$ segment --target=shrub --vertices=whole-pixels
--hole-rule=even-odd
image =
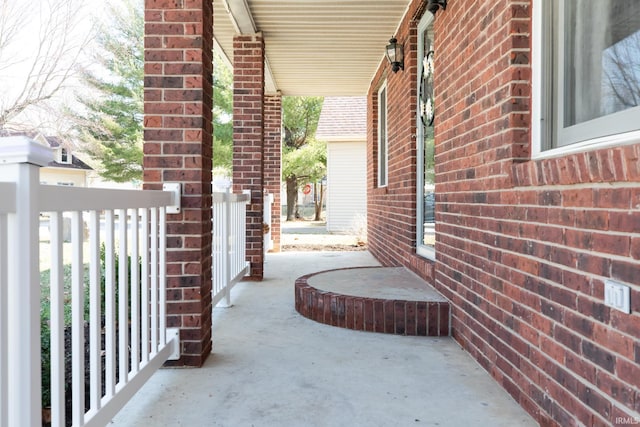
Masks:
[[[50,361],[51,351],[51,340],[50,319],[51,315],[50,292],[50,270],[43,270],[41,274],[41,302],[40,306],[41,322],[41,345],[42,405],[44,409],[51,406],[51,365]],[[65,395],[68,401],[71,397],[71,377],[70,373],[71,353],[70,349],[71,343],[70,335],[71,317],[71,281],[72,269],[70,264],[63,266],[64,312],[63,316],[65,331]],[[90,290],[89,281],[89,264],[84,264],[84,319],[88,322],[90,307],[89,294]],[[106,251],[103,243],[100,249],[100,267],[101,305],[104,309],[105,291],[105,272],[106,268],[105,257]],[[118,292],[117,273],[119,269],[119,256],[117,253],[113,255],[116,275],[115,306],[118,307],[119,296]],[[131,283],[131,257],[127,256],[128,283]],[[90,404],[87,399],[86,405]]]

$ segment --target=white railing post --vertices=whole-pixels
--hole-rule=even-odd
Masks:
[[[8,239],[7,241],[8,225],[7,213],[13,211],[16,206],[5,206],[15,202],[15,191],[7,191],[6,186],[3,193],[3,188],[0,188],[0,204],[5,210],[0,209],[0,378],[7,378],[7,374],[8,370],[6,356],[8,354],[7,337],[7,327],[6,309],[7,305],[6,296],[6,291],[8,286],[7,267]],[[6,381],[0,381],[0,425],[4,426],[8,424],[8,417],[7,413],[8,401],[7,385]]]
[[[274,195],[270,193],[264,194],[263,213],[264,222],[269,229],[264,233],[264,240],[263,244],[265,254],[274,248],[274,243],[272,239],[272,233],[271,229],[272,225],[272,206],[274,202]]]
[[[8,213],[7,239],[10,245],[7,254],[7,281],[8,287],[6,291],[7,305],[7,347],[10,351],[7,355],[7,378],[1,381],[7,381],[6,391],[11,400],[7,408],[8,426],[41,426],[41,368],[39,245],[39,168],[49,163],[53,158],[51,150],[25,137],[4,138],[0,147],[0,181],[16,183],[16,213]]]
[[[230,231],[232,219],[231,210],[231,188],[227,187],[225,192],[224,201],[224,211],[225,219],[222,236],[222,239],[224,243],[223,258],[225,293],[225,299],[226,307],[231,307],[231,295],[230,297],[231,287],[230,283],[231,279],[231,262],[230,253],[232,249],[232,244],[230,240]]]
[[[214,271],[212,277],[214,281],[218,278],[218,283],[214,283],[214,293],[224,292],[224,303],[220,302],[217,305],[228,308],[231,304],[230,288],[229,284],[231,276],[230,239],[230,228],[232,219],[231,214],[231,200],[232,196],[231,189],[231,182],[226,179],[220,179],[215,182],[215,187],[222,190],[222,208],[217,210],[218,214],[222,215],[222,218],[214,218],[214,233],[219,233],[217,261],[216,254],[213,254],[214,258],[212,263],[223,271],[218,272]]]

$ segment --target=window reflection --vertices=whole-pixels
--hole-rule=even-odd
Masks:
[[[425,130],[424,153],[424,183],[423,198],[424,202],[423,211],[423,244],[429,246],[435,246],[435,189],[434,146],[433,127],[428,126]]]
[[[419,142],[423,157],[421,161],[419,175],[420,179],[419,184],[421,188],[418,189],[419,199],[423,202],[417,211],[422,215],[419,221],[418,242],[423,246],[433,249],[435,245],[435,171],[434,166],[435,160],[433,122],[435,115],[434,95],[433,90],[434,72],[433,61],[435,53],[433,39],[433,24],[428,24],[422,32],[420,39],[420,50],[422,58],[420,62],[419,99],[418,113],[420,117],[419,124]]]

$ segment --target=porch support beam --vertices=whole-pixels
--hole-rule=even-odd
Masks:
[[[261,33],[245,35],[236,35],[233,42],[234,56],[233,72],[234,76],[233,103],[233,186],[234,192],[248,191],[251,196],[250,205],[247,206],[247,224],[246,253],[251,266],[250,280],[262,280],[263,276],[264,249],[263,226],[264,200],[264,123],[264,41]]]
[[[145,47],[144,140],[144,188],[149,189],[161,189],[164,182],[180,182],[182,186],[181,213],[167,215],[167,327],[180,327],[181,357],[171,365],[201,366],[211,351],[211,285],[212,200],[211,196],[212,146],[213,6],[211,0],[170,1],[169,0],[145,1]]]

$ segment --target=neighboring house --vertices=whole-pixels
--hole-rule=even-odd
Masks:
[[[325,97],[316,133],[316,139],[327,142],[327,185],[326,208],[326,227],[329,232],[349,232],[357,228],[366,216],[366,97]]]
[[[196,289],[171,295],[178,314],[170,320],[187,331],[182,364],[201,365],[211,349],[209,269],[183,268],[192,264],[210,265],[210,181],[211,147],[210,54],[215,40],[234,65],[234,191],[248,190],[253,198],[247,209],[247,253],[254,281],[264,278],[262,217],[264,193],[280,194],[281,95],[367,96],[367,205],[369,250],[384,266],[405,266],[433,284],[451,303],[451,335],[541,425],[623,425],[640,420],[640,107],[638,66],[640,30],[640,2],[634,0],[579,1],[575,0],[390,0],[375,8],[368,2],[300,2],[285,11],[273,0],[239,2],[192,2],[188,14],[175,14],[176,2],[147,2],[145,101],[145,187],[160,189],[164,181],[181,180],[189,190],[184,216],[168,219],[173,242],[170,283]],[[391,33],[404,50],[404,61],[392,66],[382,55]],[[192,21],[211,22],[217,12],[213,31]],[[166,15],[185,20],[166,25]],[[615,310],[609,300],[613,295],[621,307]]]
[[[67,145],[63,143],[56,137],[37,135],[34,139],[42,144],[46,144],[54,150],[55,161],[50,162],[48,166],[40,169],[40,179],[42,183],[52,185],[61,185],[85,187],[88,186],[88,179],[89,175],[93,170],[91,167],[74,155],[72,149]]]
[[[45,136],[39,133],[13,133],[3,132],[1,136],[9,136],[24,135],[31,138],[42,145],[52,148],[54,153],[54,160],[47,166],[40,169],[40,181],[42,184],[84,187],[88,186],[88,181],[89,175],[94,169],[74,155],[70,145],[63,143],[59,138],[52,136]]]

